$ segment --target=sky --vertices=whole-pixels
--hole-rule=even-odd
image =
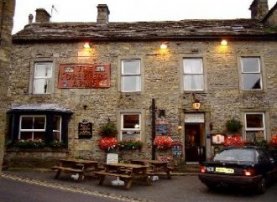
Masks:
[[[109,21],[112,22],[124,22],[147,21],[157,21],[193,19],[225,19],[246,18],[250,18],[251,14],[249,8],[253,0],[16,0],[16,8],[15,12],[13,33],[15,33],[23,28],[28,22],[28,18],[29,14],[33,14],[35,17],[35,10],[38,8],[45,8],[51,15],[51,22],[95,22],[97,15],[97,4],[107,4],[110,10]],[[276,2],[276,0],[268,0],[269,10]],[[55,9],[52,9],[53,4]]]

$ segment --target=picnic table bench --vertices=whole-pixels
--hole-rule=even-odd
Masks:
[[[57,162],[59,163],[51,168],[56,171],[55,179],[58,179],[60,176],[62,172],[67,173],[78,174],[78,181],[82,181],[83,180],[85,176],[87,176],[92,173],[92,172],[97,171],[100,169],[97,161],[86,160],[78,159],[61,159]]]
[[[124,181],[124,185],[125,189],[130,189],[134,180],[138,180],[139,179],[144,181],[149,185],[151,184],[151,180],[149,179],[146,171],[147,171],[148,166],[144,165],[133,164],[125,163],[114,163],[110,164],[104,164],[105,170],[96,172],[94,173],[100,177],[99,185],[103,185],[104,179],[105,181],[106,176],[111,176],[119,178],[120,180]]]
[[[150,176],[165,176],[169,179],[171,179],[171,175],[173,168],[168,166],[168,163],[166,161],[152,160],[147,160],[141,159],[143,160],[130,160],[131,163],[143,165],[148,165],[149,167],[148,171],[147,169],[147,174]]]

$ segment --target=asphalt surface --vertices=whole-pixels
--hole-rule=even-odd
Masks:
[[[140,184],[134,183],[130,190],[126,190],[121,187],[115,187],[111,185],[111,181],[115,178],[110,178],[105,181],[103,186],[98,186],[98,179],[86,179],[81,182],[77,182],[71,179],[69,175],[63,174],[60,179],[54,179],[55,172],[49,171],[4,171],[0,180],[0,202],[18,202],[25,201],[29,202],[64,201],[68,202],[79,201],[97,201],[102,202],[107,201],[148,201],[171,202],[188,201],[199,202],[203,201],[208,202],[222,202],[242,201],[261,202],[259,201],[273,202],[277,202],[277,183],[268,188],[267,192],[263,195],[257,195],[249,191],[237,189],[238,190],[230,190],[226,189],[217,191],[215,192],[208,189],[199,181],[197,175],[173,176],[171,180],[161,178],[157,181],[154,181],[152,185],[148,186],[144,184]]]

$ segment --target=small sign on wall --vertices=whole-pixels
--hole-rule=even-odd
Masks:
[[[224,143],[225,139],[225,135],[221,134],[212,134],[212,144],[217,145],[225,144]]]
[[[87,121],[88,120],[84,120],[78,124],[78,133],[79,139],[88,139],[92,137],[92,123]]]

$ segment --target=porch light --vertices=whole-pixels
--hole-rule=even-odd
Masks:
[[[221,45],[223,46],[227,46],[228,45],[228,41],[224,39],[222,40],[221,41]]]
[[[91,47],[90,43],[89,42],[85,42],[83,47],[86,49],[90,49]]]
[[[166,50],[168,48],[166,43],[164,41],[160,46],[161,51],[162,50]]]
[[[199,110],[201,106],[201,105],[200,101],[196,98],[194,93],[192,94],[193,98],[192,108],[196,110]]]

